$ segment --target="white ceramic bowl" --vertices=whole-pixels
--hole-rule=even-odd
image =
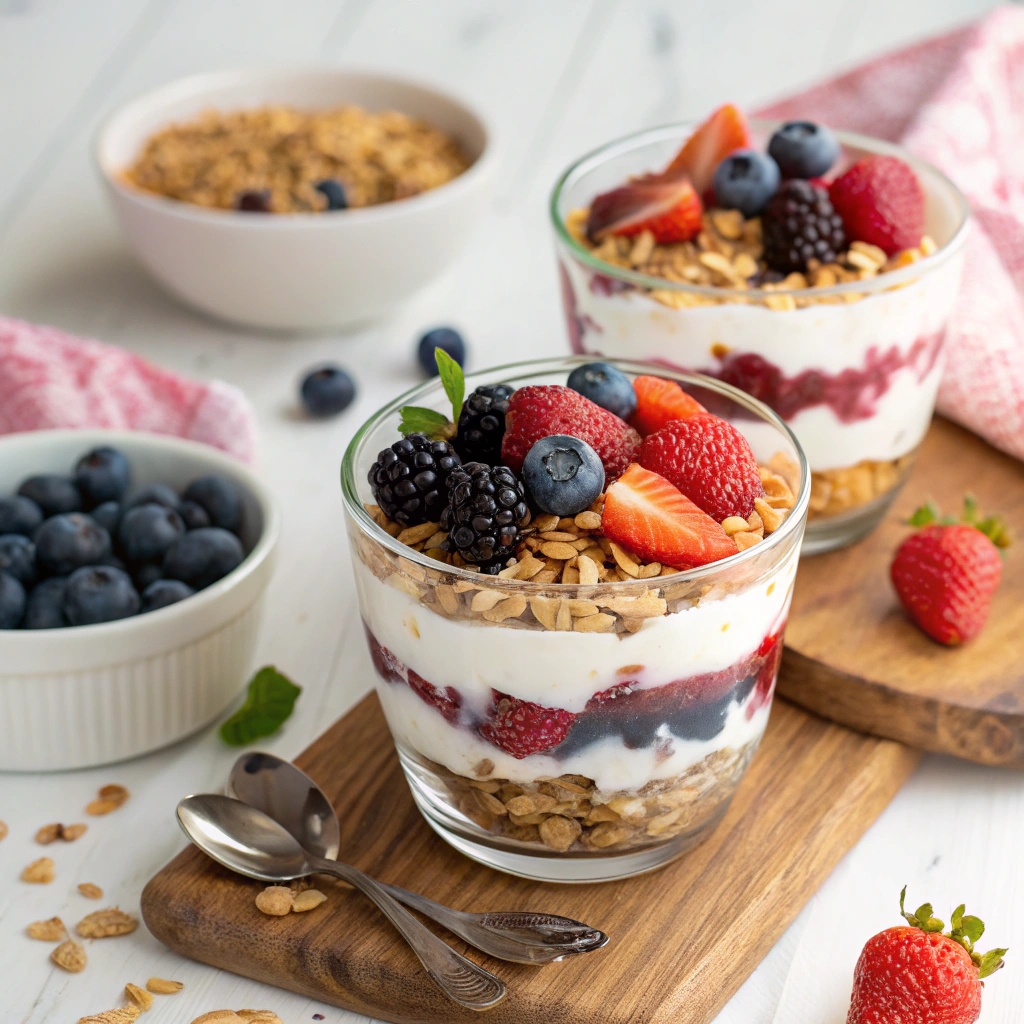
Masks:
[[[481,115],[462,102],[433,88],[385,75],[324,69],[297,70],[239,70],[200,74],[170,83],[121,107],[106,120],[95,143],[95,158],[120,224],[138,258],[156,279],[181,300],[215,317],[257,328],[276,330],[313,330],[350,325],[382,315],[410,297],[452,263],[489,204],[495,161],[493,135]],[[474,162],[462,175],[435,189],[404,200],[330,214],[255,215],[200,207],[135,189],[120,177],[152,134],[172,122],[187,120],[210,108],[229,111],[279,102],[313,110],[349,102],[374,110],[395,109],[424,120],[456,137]]]
[[[160,480],[180,489],[197,476],[217,471],[238,481],[244,497],[242,540],[248,554],[243,564],[227,576],[189,599],[151,613],[100,625],[37,631],[0,631],[0,771],[33,771],[78,768],[126,759],[160,748],[199,730],[223,713],[247,682],[255,650],[263,593],[269,581],[280,527],[277,504],[259,480],[239,462],[208,446],[164,436],[107,430],[57,430],[0,436],[0,496],[12,493],[26,476],[41,472],[67,473],[83,453],[103,443],[124,451],[133,466],[132,490]]]

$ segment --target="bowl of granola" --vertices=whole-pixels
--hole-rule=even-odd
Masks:
[[[888,143],[803,122],[749,122],[730,104],[701,124],[678,124],[641,132],[585,155],[562,175],[550,203],[570,342],[574,352],[654,361],[660,365],[710,374],[754,395],[778,412],[800,439],[813,474],[805,550],[812,553],[854,542],[876,526],[899,490],[930,422],[942,373],[944,330],[958,289],[969,210],[961,193],[940,171]]]
[[[323,69],[209,72],[172,82],[117,109],[102,126],[95,145],[95,161],[121,227],[140,262],[173,295],[206,314],[246,326],[279,331],[317,330],[358,324],[386,314],[429,283],[456,259],[487,207],[495,162],[493,134],[483,117],[461,100],[431,87],[381,74]]]
[[[380,410],[357,433],[343,459],[342,484],[360,608],[380,698],[414,799],[430,826],[464,854],[503,871],[548,881],[599,881],[658,868],[705,838],[723,815],[767,725],[805,521],[811,479],[799,445],[782,420],[760,402],[714,379],[619,360],[599,371],[635,393],[629,423],[574,389],[586,359],[564,358],[516,364],[470,375],[462,389],[448,389],[454,423],[444,428],[445,393],[437,377]],[[434,413],[435,437],[408,430],[430,422]],[[709,457],[689,461],[686,452],[699,450]]]

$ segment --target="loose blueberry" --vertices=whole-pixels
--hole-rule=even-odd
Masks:
[[[107,566],[91,566],[78,569],[68,578],[64,601],[64,615],[70,625],[77,626],[88,625],[122,619],[137,614],[140,607],[140,597],[127,573],[119,569]]]
[[[438,327],[427,332],[419,339],[417,356],[419,364],[428,376],[436,376],[438,372],[435,354],[435,349],[440,348],[448,354],[460,367],[464,366],[466,353],[465,343],[459,332],[449,327]]]
[[[245,190],[239,194],[236,201],[236,209],[245,212],[252,212],[267,213],[271,212],[271,194],[269,190],[263,189]]]
[[[170,509],[177,511],[180,504],[180,499],[176,491],[166,484],[154,483],[144,487],[134,494],[123,506],[123,511],[145,504],[158,504]]]
[[[36,557],[39,568],[48,575],[66,576],[81,567],[98,564],[111,554],[111,539],[109,533],[101,527],[88,515],[81,513],[70,513],[52,517],[43,524],[36,536]]]
[[[774,159],[756,150],[740,149],[723,159],[715,170],[713,181],[715,199],[719,206],[730,209],[738,209],[746,218],[758,215],[776,191],[780,182],[780,169]]]
[[[42,474],[27,478],[18,489],[18,494],[28,498],[37,504],[45,517],[66,513],[79,511],[83,508],[81,496],[75,484],[69,477],[52,474]]]
[[[120,550],[128,561],[137,563],[156,562],[162,559],[173,542],[186,531],[180,516],[173,510],[157,504],[147,504],[128,509],[119,523],[117,535]]]
[[[348,407],[356,396],[356,384],[347,371],[334,364],[325,364],[308,372],[302,381],[300,388],[301,399],[308,413],[315,417],[325,417],[338,414]]]
[[[20,582],[12,576],[5,572],[0,572],[0,630],[16,629],[21,623],[26,609],[26,591]]]
[[[617,368],[606,362],[595,362],[576,367],[568,377],[568,386],[599,406],[624,419],[628,419],[637,408],[637,397],[631,381]]]
[[[840,144],[834,135],[827,127],[808,121],[791,121],[782,125],[771,137],[767,151],[775,161],[784,177],[807,179],[822,176],[830,169],[840,155]]]
[[[43,513],[39,506],[29,498],[19,495],[14,495],[4,498],[0,498],[0,534],[20,534],[30,537],[43,520]]]
[[[213,474],[199,478],[189,484],[182,496],[184,500],[198,504],[207,514],[212,525],[236,533],[240,527],[242,519],[242,497],[238,486],[233,479],[222,475]]]
[[[324,179],[316,184],[315,188],[327,198],[327,211],[343,210],[348,208],[347,197],[343,185],[335,179]]]
[[[127,458],[119,451],[111,447],[100,447],[86,454],[75,467],[75,482],[86,505],[90,508],[108,501],[119,501],[127,490],[130,480],[130,467]]]
[[[212,525],[210,517],[204,508],[194,501],[183,501],[178,510],[187,530],[192,530]]]
[[[36,574],[35,565],[36,547],[30,539],[20,534],[0,534],[0,571],[11,575],[25,587],[29,587],[33,584]]]
[[[195,593],[193,589],[179,580],[160,579],[149,585],[142,593],[142,613],[148,613],[181,601]]]
[[[523,462],[522,477],[530,498],[541,511],[562,517],[575,515],[589,508],[604,488],[605,472],[600,459],[592,447],[582,440],[564,435],[552,435],[535,442]]]
[[[121,507],[118,501],[106,501],[92,509],[90,514],[97,523],[113,536],[121,514]]]
[[[209,527],[187,532],[177,539],[168,550],[163,567],[165,577],[183,581],[196,590],[202,589],[221,579],[239,565],[245,557],[241,543],[235,535],[221,528]]]
[[[162,565],[158,564],[144,564],[136,567],[131,575],[138,591],[141,593],[155,582],[163,578],[163,572]]]
[[[67,583],[67,577],[51,577],[36,585],[28,595],[27,604],[22,625],[23,629],[43,629],[62,628],[68,625],[63,613],[63,605]]]

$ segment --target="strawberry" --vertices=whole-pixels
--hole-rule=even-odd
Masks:
[[[533,702],[521,700],[494,690],[492,694],[493,701],[490,719],[479,727],[480,734],[496,746],[518,759],[550,750],[563,741],[576,718],[575,714],[564,710],[547,708]]]
[[[568,387],[559,385],[532,385],[517,389],[510,398],[501,450],[502,462],[518,474],[529,449],[541,438],[559,434],[572,436],[588,443],[597,453],[603,464],[608,483],[618,477],[632,460],[640,439],[636,431],[621,419]]]
[[[778,630],[764,639],[756,652],[755,657],[760,660],[756,682],[751,699],[746,708],[746,716],[748,720],[770,700],[777,677],[783,651],[782,637],[785,629],[785,623]]]
[[[622,186],[596,197],[591,205],[586,228],[588,237],[596,243],[609,234],[631,236],[650,229],[659,245],[691,240],[701,231],[703,207],[697,192],[685,177],[664,181],[660,176],[648,175],[633,180]]]
[[[964,914],[964,905],[953,910],[951,932],[943,933],[944,922],[932,916],[932,905],[924,904],[911,915],[904,910],[906,886],[900,894],[900,911],[908,925],[888,928],[867,941],[856,966],[851,1004],[846,1024],[973,1024],[980,1016],[983,979],[1002,967],[1006,949],[997,949],[983,955],[975,952],[974,945],[984,932],[984,925],[978,918]]]
[[[700,412],[687,419],[673,422],[645,438],[640,448],[639,461],[642,466],[665,477],[701,509],[719,522],[730,516],[749,517],[754,508],[754,500],[764,495],[756,459],[745,437],[728,422],[710,413]]]
[[[875,155],[862,158],[831,184],[829,194],[832,205],[842,218],[847,237],[879,246],[890,256],[899,250],[918,246],[925,230],[925,203],[923,189],[913,169],[900,159],[890,156]]]
[[[373,634],[364,626],[372,662],[379,676],[386,681],[392,683],[405,682],[405,668],[390,650],[382,646]]]
[[[706,411],[697,401],[684,392],[677,382],[650,375],[642,375],[635,378],[633,383],[637,398],[637,407],[631,419],[632,423],[642,435],[652,434],[673,420],[686,419],[697,413]]]
[[[462,695],[454,688],[449,686],[442,689],[430,683],[413,670],[408,668],[408,685],[424,702],[438,710],[449,723],[453,724],[457,722],[462,701]]]
[[[607,490],[602,517],[602,528],[606,537],[648,562],[655,562],[681,569],[710,563],[736,553],[737,546],[716,521],[702,511],[662,476],[634,464]]]
[[[661,177],[670,178],[685,174],[692,183],[699,195],[711,187],[715,169],[722,160],[736,150],[750,147],[752,142],[745,116],[735,104],[725,104],[713,112],[692,134],[663,173]]]
[[[985,625],[992,597],[1000,581],[1002,566],[998,548],[1009,545],[1009,538],[1001,521],[993,516],[980,521],[974,499],[967,498],[962,521],[939,517],[936,509],[929,505],[917,510],[909,524],[922,528],[901,543],[891,564],[890,575],[898,596],[909,616],[928,636],[945,645],[958,644],[976,635]]]

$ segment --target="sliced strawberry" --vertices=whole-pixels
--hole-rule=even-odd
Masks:
[[[645,176],[597,197],[592,202],[586,228],[588,236],[593,242],[598,242],[609,234],[631,236],[650,229],[659,245],[689,240],[697,235],[701,229],[703,209],[699,196],[686,177],[664,180],[656,176]]]
[[[736,553],[738,547],[717,522],[701,510],[662,476],[634,464],[607,491],[602,517],[602,528],[606,536],[642,559],[682,569],[709,563]]]
[[[633,380],[637,398],[637,407],[630,421],[643,436],[653,433],[674,420],[686,419],[698,413],[706,411],[703,406],[683,391],[677,382],[650,375],[640,375]]]
[[[829,198],[842,219],[847,237],[879,246],[890,256],[899,250],[918,246],[925,230],[925,201],[923,189],[913,169],[903,161],[893,156],[871,155],[858,161],[829,186]]]
[[[490,719],[479,727],[480,734],[496,746],[518,759],[547,751],[555,747],[564,740],[576,717],[572,712],[544,707],[536,703],[523,700],[492,690],[493,702]]]
[[[501,452],[502,462],[517,473],[521,470],[524,459],[534,443],[542,438],[558,434],[571,436],[587,442],[597,453],[603,464],[608,483],[618,477],[632,460],[640,441],[638,433],[623,420],[568,387],[559,385],[533,385],[517,389],[510,398]]]
[[[665,179],[686,174],[699,194],[711,187],[714,172],[720,162],[737,149],[748,148],[753,144],[745,116],[735,104],[725,104],[712,113],[693,133],[662,174]]]

